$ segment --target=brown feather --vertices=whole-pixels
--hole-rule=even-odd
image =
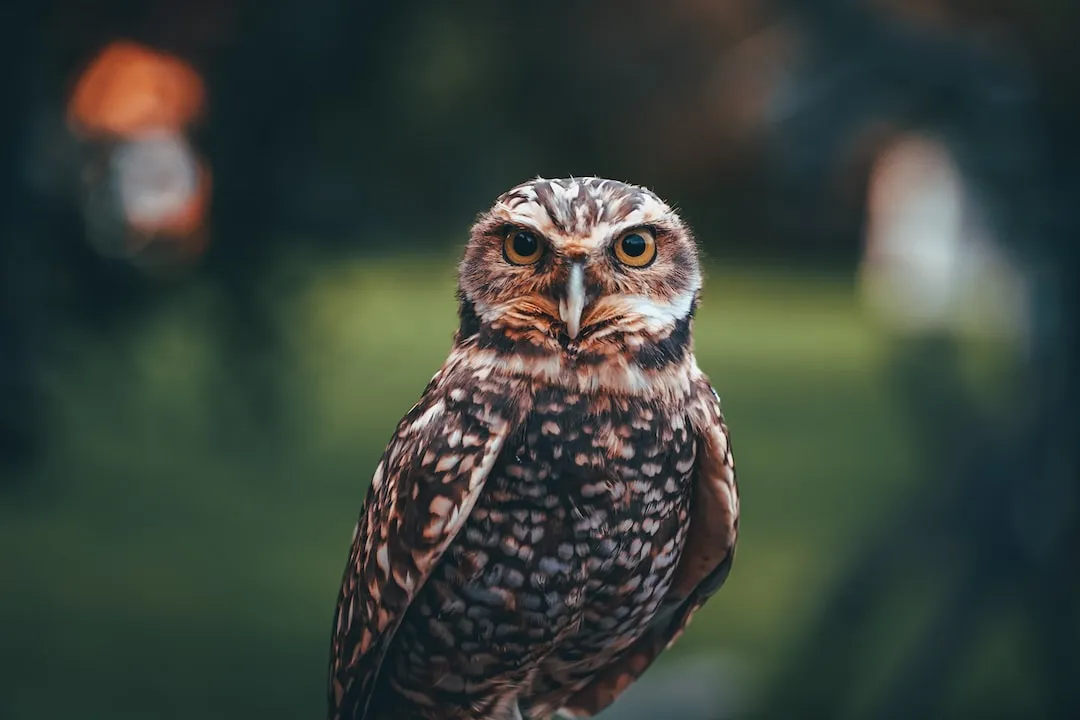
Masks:
[[[699,441],[690,531],[664,606],[649,628],[625,653],[565,702],[565,710],[577,716],[592,716],[606,708],[649,667],[656,657],[679,637],[695,613],[724,583],[734,558],[738,529],[739,507],[734,463],[728,432],[717,395],[702,375],[695,387],[695,397],[691,407],[691,419]]]
[[[328,698],[331,718],[363,718],[387,648],[404,613],[464,523],[505,440],[529,407],[526,393],[512,383],[478,379],[451,359],[430,383],[423,396],[400,423],[377,468],[358,523],[335,610]],[[445,461],[450,456],[460,458],[452,466]]]

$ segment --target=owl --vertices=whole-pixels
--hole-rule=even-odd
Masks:
[[[692,324],[703,280],[692,232],[669,206],[646,188],[600,178],[529,181],[506,192],[474,224],[459,271],[459,323],[448,358],[396,430],[375,470],[356,528],[334,614],[329,680],[330,719],[496,720],[590,716],[604,709],[678,637],[696,610],[724,583],[734,558],[740,507],[729,436],[717,395],[692,354]]]

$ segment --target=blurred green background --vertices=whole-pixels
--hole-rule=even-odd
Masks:
[[[1077,87],[1061,70],[1079,59],[1066,30],[1078,13],[1056,2],[603,2],[514,10],[495,2],[384,5],[340,2],[52,2],[10,4],[3,28],[11,105],[1,128],[8,207],[0,228],[0,718],[289,718],[321,716],[332,606],[365,486],[390,433],[446,356],[456,324],[455,267],[472,217],[508,187],[530,176],[605,175],[648,185],[681,209],[706,253],[706,289],[695,329],[697,359],[721,393],[739,467],[743,514],[738,558],[729,581],[680,641],[607,717],[1066,717],[1079,710],[1075,405],[1074,298]],[[140,50],[94,66],[115,40],[138,42]]]
[[[285,340],[279,366],[281,420],[253,418],[220,402],[224,379],[213,351],[214,295],[201,287],[182,294],[119,342],[74,337],[81,354],[64,367],[44,371],[54,415],[47,455],[24,492],[4,504],[1,526],[4,546],[25,548],[10,571],[1,613],[14,621],[6,650],[25,661],[8,669],[16,717],[40,717],[45,667],[64,668],[66,696],[83,698],[112,717],[143,717],[148,704],[164,716],[302,717],[316,715],[324,680],[329,615],[365,484],[392,430],[445,357],[455,322],[453,258],[346,262],[310,270],[275,307],[274,318]],[[851,545],[912,482],[918,467],[904,447],[911,444],[876,373],[882,345],[861,319],[849,288],[832,276],[792,279],[767,271],[713,270],[697,331],[699,361],[721,389],[735,437],[747,511],[737,570],[721,599],[709,605],[675,653],[721,651],[739,656],[751,683],[759,684],[778,663],[822,601],[822,591],[852,551]]]

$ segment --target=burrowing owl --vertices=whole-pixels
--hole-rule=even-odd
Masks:
[[[599,178],[529,181],[504,193],[473,227],[459,275],[459,325],[449,357],[396,431],[376,469],[356,528],[334,619],[329,686],[330,718],[504,719],[594,715],[608,705],[678,636],[693,613],[721,586],[732,564],[740,509],[728,433],[716,395],[692,353],[691,328],[702,282],[697,250],[690,231],[671,208],[645,188]]]

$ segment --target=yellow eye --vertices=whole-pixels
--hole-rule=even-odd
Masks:
[[[620,262],[631,267],[643,267],[651,263],[656,255],[656,244],[654,234],[647,229],[642,228],[627,232],[618,238],[614,246],[615,255]]]
[[[527,265],[532,264],[539,260],[543,253],[543,245],[534,233],[524,230],[514,230],[509,233],[504,241],[504,255],[509,262],[516,265]]]

